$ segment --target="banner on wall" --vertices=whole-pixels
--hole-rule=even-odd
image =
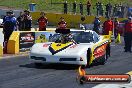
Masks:
[[[22,32],[24,33],[20,33],[19,47],[19,51],[22,52],[30,51],[30,48],[34,45],[35,41],[35,33],[33,32]]]
[[[39,43],[50,42],[51,39],[54,33],[55,32],[36,32],[35,35],[35,43]]]

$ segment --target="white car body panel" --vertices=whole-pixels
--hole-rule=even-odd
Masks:
[[[70,64],[83,65],[87,65],[87,52],[88,48],[92,48],[94,44],[95,45],[97,43],[101,42],[103,40],[103,36],[100,36],[99,39],[99,41],[95,43],[91,42],[92,43],[82,43],[76,44],[77,45],[73,48],[72,46],[76,45],[75,44],[68,47],[69,48],[63,49],[65,50],[60,51],[57,53],[53,55],[52,54],[49,50],[49,47],[52,42],[42,43],[38,43],[33,45],[31,50],[30,53],[29,57],[36,62],[52,63],[59,63]],[[76,60],[74,61],[60,61],[60,58],[76,58]],[[45,57],[43,59],[45,59],[47,60],[45,61],[42,60],[42,58],[40,60],[36,60],[31,58],[31,56],[35,56],[37,58],[41,57]],[[83,31],[87,32],[94,32],[90,30],[88,30],[84,31],[86,30]],[[46,47],[42,46],[45,44],[49,45]],[[82,60],[84,61],[80,61],[80,58],[84,59]],[[83,30],[75,30],[77,31],[81,31]]]
[[[49,50],[49,48],[48,50],[49,46],[45,48],[45,47],[42,46],[47,43],[38,43],[34,45],[33,45],[32,49],[30,53],[30,56],[43,57],[47,58],[45,59],[47,60],[43,62],[48,63],[59,63],[72,64],[85,65],[87,64],[87,60],[86,56],[87,52],[87,49],[92,46],[93,43],[89,43],[88,45],[88,43],[84,44],[83,42],[83,44],[79,44],[75,47],[73,48],[75,49],[71,48],[72,46],[69,47],[53,55],[52,54]],[[59,61],[60,58],[77,58],[77,60],[75,61]],[[80,61],[80,57],[84,58],[83,59],[83,61]]]

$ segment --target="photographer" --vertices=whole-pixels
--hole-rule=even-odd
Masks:
[[[24,28],[23,26],[24,31],[31,31],[32,25],[31,27],[32,23],[32,16],[31,16],[29,11],[27,10],[25,10],[23,16],[23,22]]]

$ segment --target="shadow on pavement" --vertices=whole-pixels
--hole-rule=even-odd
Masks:
[[[79,66],[78,65],[74,65],[62,64],[51,64],[37,63],[28,63],[30,64],[20,65],[18,66],[21,67],[31,68],[42,69],[49,69],[62,70],[74,70],[78,69]]]

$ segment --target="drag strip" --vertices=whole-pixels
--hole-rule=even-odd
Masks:
[[[88,84],[80,85],[76,82],[77,70],[77,66],[70,65],[54,64],[45,64],[42,66],[38,68],[36,67],[35,66],[33,62],[29,60],[28,56],[18,56],[16,57],[12,57],[5,59],[0,59],[0,88],[90,88],[95,86],[98,84]],[[111,56],[108,60],[108,62],[104,65],[92,66],[91,68],[87,68],[86,71],[89,74],[121,74],[126,73],[130,71],[132,71],[132,53],[125,53],[123,49],[123,44],[121,44],[117,45],[113,43],[111,46]]]

